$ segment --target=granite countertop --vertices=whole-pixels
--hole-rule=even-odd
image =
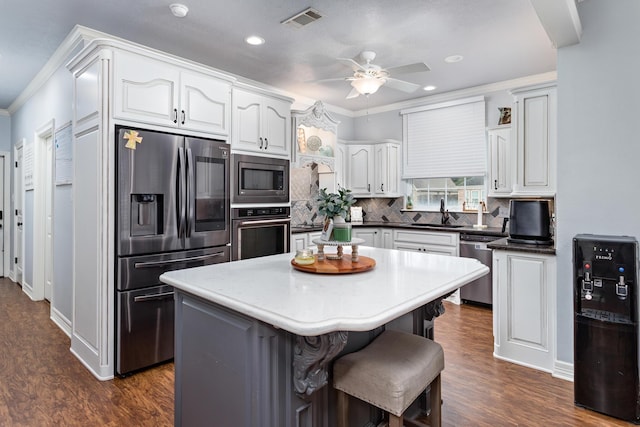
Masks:
[[[178,289],[301,336],[315,336],[336,331],[369,331],[449,293],[463,285],[488,273],[490,269],[475,259],[454,257],[433,254],[366,247],[361,247],[359,254],[376,260],[376,266],[370,271],[352,274],[314,274],[295,270],[291,264],[294,253],[287,253],[167,272],[161,275],[160,280]]]
[[[393,222],[379,221],[365,221],[361,223],[352,223],[352,227],[376,227],[399,228],[434,231],[461,232],[469,234],[475,234],[500,237],[506,237],[508,233],[502,233],[501,227],[490,227],[482,229],[478,229],[468,225],[460,226],[455,224],[447,225],[419,223]],[[322,224],[314,224],[310,225],[292,225],[292,234],[320,231],[322,230]]]
[[[543,254],[555,255],[555,245],[551,245],[547,246],[543,245],[527,244],[510,242],[507,238],[503,238],[486,244],[489,249],[499,250],[503,250],[525,252]]]

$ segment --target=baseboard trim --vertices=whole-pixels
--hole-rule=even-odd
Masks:
[[[50,318],[70,339],[71,337],[72,329],[71,325],[71,321],[63,315],[56,309],[52,307],[51,309]]]
[[[561,379],[573,382],[574,380],[574,367],[573,363],[556,360],[554,364],[554,369],[551,376]]]

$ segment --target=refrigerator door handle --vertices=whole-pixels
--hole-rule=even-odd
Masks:
[[[186,227],[186,237],[190,237],[195,220],[194,216],[195,194],[194,172],[195,166],[193,160],[192,148],[186,148],[186,165],[187,187],[186,207],[187,212]]]
[[[134,268],[154,268],[159,266],[175,264],[176,263],[185,262],[198,261],[205,260],[221,256],[224,256],[224,252],[219,252],[211,254],[191,257],[175,259],[156,261],[142,262],[138,262],[134,263]]]
[[[178,211],[178,237],[181,238],[185,235],[185,214],[186,210],[185,203],[185,196],[186,190],[185,175],[184,168],[185,170],[184,148],[180,147],[178,150],[178,193],[176,198],[176,202]]]
[[[169,292],[166,292],[158,294],[154,294],[138,296],[134,297],[134,302],[142,302],[155,300],[159,300],[173,297],[175,293],[173,291]]]

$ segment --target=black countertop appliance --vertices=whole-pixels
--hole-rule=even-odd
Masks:
[[[516,199],[510,201],[509,232],[509,242],[542,245],[553,245],[553,240],[551,236],[550,217],[549,200],[544,200]]]

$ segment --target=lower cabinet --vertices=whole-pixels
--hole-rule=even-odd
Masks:
[[[495,357],[548,372],[553,372],[555,355],[555,336],[556,326],[555,322],[556,302],[556,256],[531,253],[494,250],[493,259],[493,307],[494,353]]]
[[[352,237],[364,239],[366,241],[361,245],[389,249],[393,248],[393,230],[385,228],[357,227],[358,226],[352,228]]]
[[[442,232],[420,231],[394,229],[393,246],[394,249],[424,252],[445,255],[458,256],[459,246],[459,234],[454,232]]]
[[[291,234],[291,246],[292,250],[298,250],[306,248],[310,248],[314,250],[314,253],[317,249],[317,245],[312,241],[321,237],[321,230],[316,232],[301,233]]]

